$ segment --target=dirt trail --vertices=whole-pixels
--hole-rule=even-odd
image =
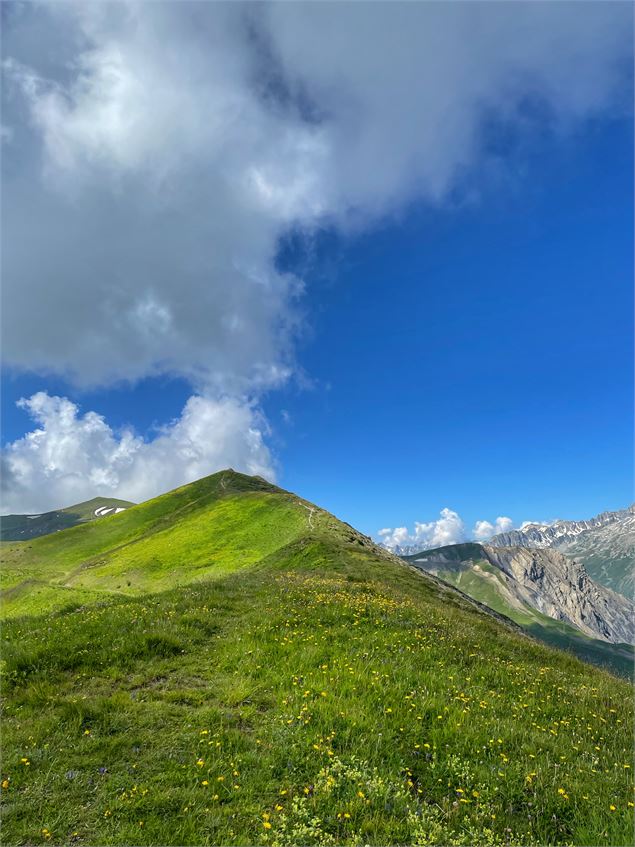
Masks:
[[[298,500],[298,504],[303,507],[309,512],[308,519],[308,524],[310,529],[312,530],[314,529],[313,522],[313,515],[316,510],[314,507],[311,507],[299,501]]]

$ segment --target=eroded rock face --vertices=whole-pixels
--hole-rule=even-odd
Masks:
[[[580,561],[594,580],[633,599],[635,591],[635,505],[623,510],[603,513],[589,520],[575,521],[557,521],[549,525],[530,524],[523,528],[494,536],[488,543],[494,547],[511,547],[552,548]]]
[[[491,565],[501,570],[510,580],[508,586],[519,599],[554,619],[569,622],[589,636],[615,643],[635,643],[635,604],[625,597],[593,581],[582,564],[553,549],[520,547],[500,547],[482,544],[483,555]]]

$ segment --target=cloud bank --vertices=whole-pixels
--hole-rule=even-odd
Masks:
[[[397,551],[408,549],[413,552],[472,540],[484,542],[501,532],[506,532],[514,528],[513,521],[508,517],[498,516],[493,523],[486,520],[477,520],[471,531],[467,530],[465,525],[458,513],[448,508],[443,508],[440,513],[440,519],[425,523],[415,522],[412,533],[407,527],[387,528],[379,530],[378,535],[381,543],[389,549]]]
[[[442,204],[478,190],[478,174],[500,166],[499,156],[488,142],[492,125],[526,137],[537,127],[563,133],[588,119],[623,106],[629,67],[632,10],[627,4],[591,3],[438,4],[434,3],[53,3],[3,4],[3,58],[5,77],[3,112],[3,354],[7,367],[43,374],[59,374],[79,386],[103,386],[158,374],[180,375],[192,383],[193,403],[238,404],[246,414],[230,416],[238,443],[247,444],[255,400],[290,379],[296,368],[295,345],[302,328],[303,280],[281,271],[277,259],[280,238],[292,229],[308,237],[324,226],[352,233],[403,212],[411,202]],[[91,475],[89,453],[81,474]]]
[[[91,411],[81,414],[78,406],[67,399],[39,392],[20,403],[37,424],[36,428],[11,444],[3,451],[3,508],[5,512],[39,512],[76,503],[97,496],[114,496],[139,502],[228,466],[249,474],[257,474],[272,480],[276,478],[271,456],[264,441],[267,431],[266,423],[254,407],[231,398],[213,400],[200,396],[192,396],[187,402],[179,418],[163,427],[151,442],[145,441],[130,430],[115,433],[101,415]]]
[[[514,528],[513,522],[510,518],[501,516],[496,518],[494,524],[486,520],[481,520],[476,522],[473,531],[473,538],[478,541],[484,541],[488,540],[494,535],[499,534],[504,532],[508,532]]]

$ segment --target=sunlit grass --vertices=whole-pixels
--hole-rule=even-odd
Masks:
[[[237,474],[217,474],[116,515],[58,533],[18,544],[2,545],[2,615],[6,617],[52,611],[69,605],[99,602],[115,594],[133,595],[159,591],[203,579],[219,578],[235,570],[248,567],[307,531],[307,514],[294,496],[272,491],[267,482]]]
[[[138,599],[126,598],[72,612],[11,621],[4,626],[3,838],[5,843],[172,844],[630,844],[632,835],[631,686],[510,630],[406,568],[374,556],[353,540],[338,540],[327,519],[322,518],[320,539],[295,541],[253,568],[212,581]]]

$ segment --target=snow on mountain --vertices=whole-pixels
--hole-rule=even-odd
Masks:
[[[635,585],[635,504],[623,510],[603,513],[589,520],[573,521],[560,520],[548,525],[530,524],[519,529],[495,535],[488,543],[495,547],[553,548],[583,563],[591,577],[596,581],[625,595],[632,596]]]

